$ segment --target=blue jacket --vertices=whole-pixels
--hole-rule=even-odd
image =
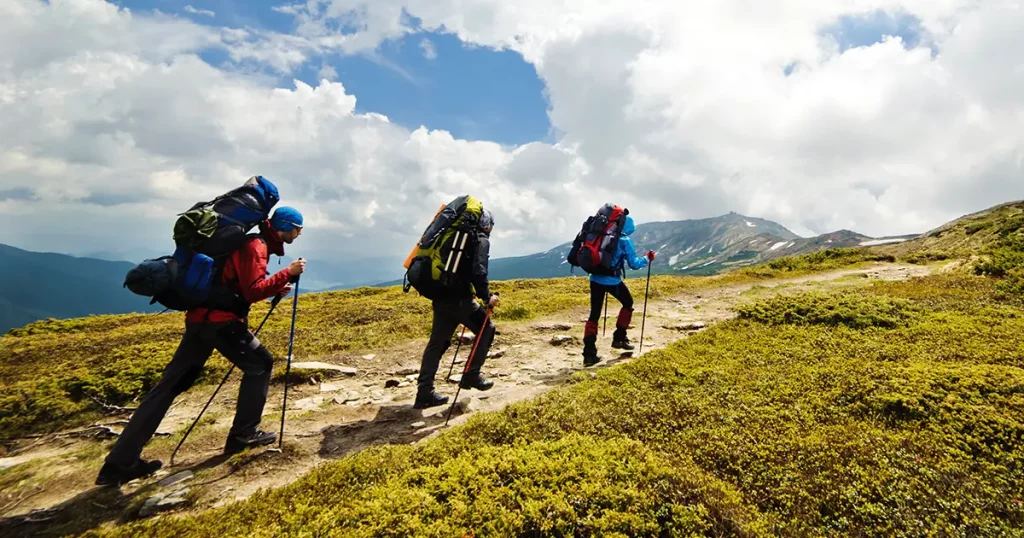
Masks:
[[[635,231],[635,225],[631,217],[627,215],[612,264],[613,269],[622,269],[626,262],[631,269],[636,270],[646,267],[649,261],[645,256],[637,256],[633,242],[629,236]],[[590,274],[590,281],[599,284],[607,286],[617,286],[623,279],[619,276],[598,275]]]

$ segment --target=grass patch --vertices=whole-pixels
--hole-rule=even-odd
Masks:
[[[906,325],[919,310],[910,301],[888,297],[866,296],[851,292],[840,294],[819,292],[793,296],[780,296],[756,303],[742,305],[736,309],[741,319],[749,319],[773,325],[813,325],[844,326],[856,329],[873,327],[892,328]]]
[[[813,253],[795,256],[789,256],[776,259],[761,265],[741,269],[736,272],[754,277],[775,277],[790,274],[796,274],[809,273],[851,267],[872,262],[896,262],[895,256],[887,254],[881,254],[869,248],[839,248],[818,251]]]
[[[598,372],[596,379],[575,376],[575,383],[497,412],[477,415],[465,425],[419,445],[376,447],[321,467],[286,488],[262,492],[244,502],[183,519],[147,522],[92,534],[96,536],[191,536],[315,534],[355,536],[406,535],[628,536],[917,535],[995,536],[1019,534],[1024,518],[1024,356],[1020,355],[1020,334],[1024,334],[1024,312],[1016,303],[999,301],[995,280],[965,275],[944,275],[900,283],[878,283],[858,302],[839,292],[832,300],[852,313],[835,322],[823,294],[812,293],[761,303],[756,316],[728,321],[628,364]],[[809,306],[803,323],[777,323],[788,312]]]

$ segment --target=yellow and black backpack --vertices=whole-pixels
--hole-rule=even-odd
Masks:
[[[432,300],[440,298],[458,282],[458,269],[471,262],[463,259],[471,252],[475,244],[483,208],[481,201],[470,195],[463,195],[440,207],[438,211],[405,261],[404,266],[407,270],[403,282],[403,291],[408,292],[410,287],[414,288],[423,296]]]

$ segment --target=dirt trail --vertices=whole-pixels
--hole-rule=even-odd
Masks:
[[[315,466],[373,445],[420,442],[442,432],[449,405],[425,410],[412,409],[417,374],[424,338],[362,357],[345,355],[302,359],[298,362],[316,361],[355,368],[355,374],[294,368],[289,386],[284,453],[260,449],[228,459],[220,454],[234,411],[239,376],[236,372],[222,389],[170,466],[169,457],[179,436],[154,437],[143,457],[163,459],[164,467],[157,475],[159,480],[188,469],[196,474],[191,480],[162,489],[151,478],[116,489],[94,487],[93,482],[106,448],[94,439],[68,438],[49,442],[30,441],[13,451],[13,456],[0,459],[0,491],[0,517],[9,517],[0,529],[4,535],[46,535],[55,532],[78,532],[108,522],[136,516],[146,498],[187,486],[189,501],[172,513],[181,515],[247,498],[260,489],[279,487],[295,480]],[[563,383],[582,368],[582,330],[588,309],[578,308],[542,319],[497,325],[499,332],[483,371],[496,382],[490,391],[462,390],[449,425],[461,424],[473,413],[500,409],[510,403],[529,399]],[[734,305],[763,296],[803,291],[818,286],[857,286],[874,279],[899,280],[930,273],[933,268],[911,265],[880,264],[864,269],[834,271],[805,277],[704,289],[648,302],[642,352],[648,353],[733,316]],[[213,392],[212,386],[193,389],[181,396],[157,432],[183,432]],[[599,333],[598,348],[604,360],[592,368],[604,368],[630,361],[637,352],[621,353],[609,347],[619,303],[609,302],[607,335]],[[455,346],[443,357],[436,381],[439,392],[454,397],[457,379],[471,346],[461,346],[451,382],[445,382]],[[272,385],[262,428],[277,432],[282,400],[282,384],[278,380]],[[630,338],[639,348],[643,289],[633,290],[637,303]],[[10,476],[20,467],[29,469],[20,481]],[[32,518],[52,520],[25,524],[22,519],[33,510]],[[569,341],[560,344],[552,343],[557,336]]]

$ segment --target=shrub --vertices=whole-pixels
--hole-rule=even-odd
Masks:
[[[743,305],[737,309],[739,317],[773,325],[791,324],[796,325],[808,325],[845,326],[857,329],[872,327],[889,328],[904,326],[912,319],[917,310],[909,301],[887,297],[867,296],[852,293],[838,294],[813,293],[796,296],[779,296],[764,301]]]

